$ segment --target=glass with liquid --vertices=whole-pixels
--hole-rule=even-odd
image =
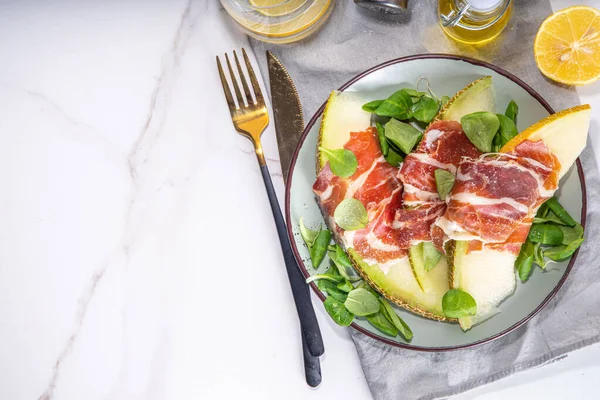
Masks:
[[[323,24],[331,12],[335,0],[221,0],[222,5],[242,30],[252,37],[263,41],[275,43],[287,43],[302,39],[314,32]]]
[[[463,43],[474,44],[481,44],[491,41],[503,31],[508,23],[512,12],[513,0],[439,0],[438,9],[440,19],[440,23],[445,33],[452,38]]]

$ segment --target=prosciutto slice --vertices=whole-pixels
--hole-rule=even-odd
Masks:
[[[455,174],[459,163],[463,157],[477,158],[482,154],[469,140],[462,130],[460,122],[451,121],[438,121],[430,125],[416,150],[407,156],[400,171],[399,176],[404,185],[403,203],[407,207],[433,202],[441,202],[438,196],[434,172],[438,169],[443,169]]]
[[[328,216],[330,226],[347,247],[353,247],[367,262],[383,263],[406,256],[409,248],[414,241],[430,240],[430,228],[434,221],[442,215],[444,210],[443,203],[425,205],[409,209],[404,208],[402,204],[403,186],[398,176],[399,169],[388,164],[381,153],[376,130],[370,127],[365,132],[352,132],[349,140],[344,147],[354,153],[358,161],[358,168],[354,175],[346,179],[335,176],[327,164],[319,173],[313,188],[324,214]],[[366,208],[369,218],[369,224],[363,229],[346,232],[334,223],[333,216],[335,209],[340,202],[348,197],[358,199]]]
[[[546,147],[542,141],[531,142],[526,140],[515,148],[511,153],[501,154],[487,154],[475,159],[465,159],[460,163],[456,176],[456,181],[449,198],[447,209],[443,217],[436,221],[437,225],[449,239],[471,239],[475,241],[470,244],[470,250],[477,250],[484,247],[505,250],[518,254],[521,244],[525,241],[535,213],[541,204],[553,195],[558,185],[558,172],[561,166],[556,158]],[[435,235],[439,240],[440,231],[436,227]]]

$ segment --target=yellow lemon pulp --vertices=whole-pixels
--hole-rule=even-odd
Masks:
[[[585,6],[575,6],[558,11],[547,18],[540,27],[535,39],[534,48],[534,56],[539,69],[546,76],[555,81],[571,85],[581,85],[590,83],[600,78],[600,10]]]

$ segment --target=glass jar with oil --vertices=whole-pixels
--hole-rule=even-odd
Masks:
[[[452,38],[463,43],[474,44],[482,44],[490,41],[497,37],[505,28],[509,21],[512,12],[513,0],[439,0],[438,9],[440,19],[440,23],[445,33]]]

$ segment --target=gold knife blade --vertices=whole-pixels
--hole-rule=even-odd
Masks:
[[[284,181],[286,183],[292,156],[298,143],[304,129],[304,118],[300,101],[296,88],[290,76],[287,71],[278,59],[270,51],[266,51],[267,55],[269,76],[273,113],[281,167]]]

